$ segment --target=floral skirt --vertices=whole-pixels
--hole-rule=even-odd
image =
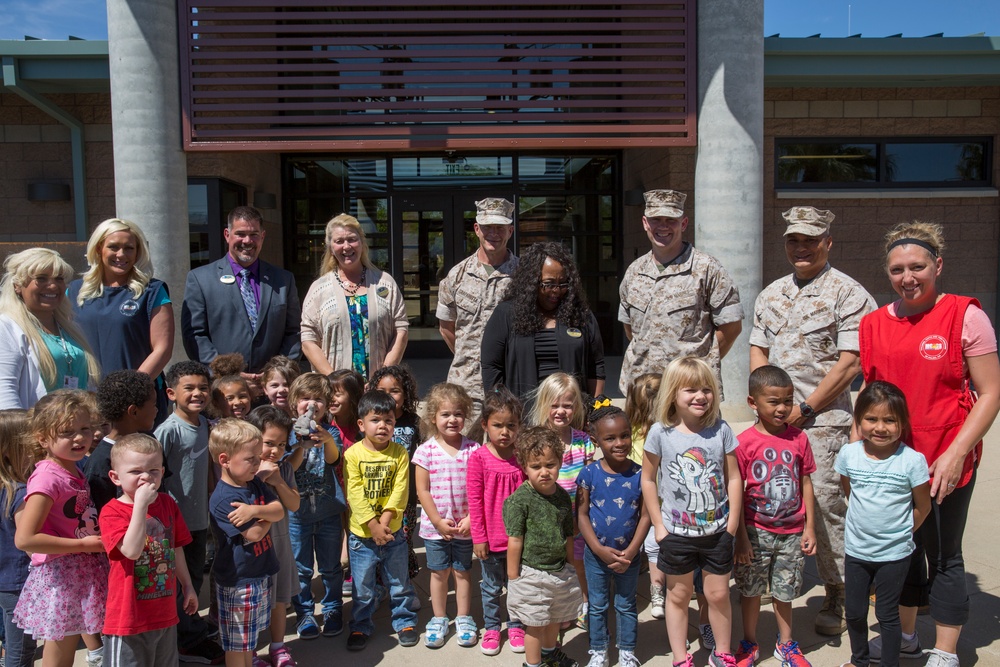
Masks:
[[[99,634],[104,626],[109,565],[107,557],[100,553],[76,553],[65,555],[30,568],[13,616],[15,624],[36,639],[58,641],[76,634]]]

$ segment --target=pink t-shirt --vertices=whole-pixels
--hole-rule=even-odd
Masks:
[[[472,539],[474,543],[487,543],[491,552],[507,552],[508,538],[502,516],[503,503],[526,479],[514,456],[508,459],[499,459],[488,446],[482,446],[469,457],[467,476],[468,497]]]
[[[41,527],[40,533],[57,537],[78,539],[99,534],[97,510],[91,498],[86,479],[81,472],[71,473],[53,461],[46,458],[37,463],[26,484],[26,500],[37,493],[50,498],[53,503]],[[66,554],[48,554],[34,553],[31,557],[31,565],[36,566]]]
[[[744,504],[744,517],[746,524],[758,529],[779,534],[792,534],[801,532],[804,528],[805,510],[802,500],[802,477],[815,472],[816,466],[806,433],[789,425],[781,435],[772,435],[759,432],[755,427],[751,427],[736,437],[739,443],[736,454],[741,476],[745,483]]]
[[[429,475],[431,498],[438,513],[444,519],[450,519],[456,524],[469,515],[468,492],[466,479],[469,459],[476,450],[480,448],[480,444],[467,438],[463,438],[460,448],[454,457],[445,451],[435,438],[431,438],[416,449],[411,460],[412,464],[425,469]],[[419,535],[423,540],[439,540],[443,538],[433,525],[425,510],[421,507]],[[467,540],[472,538],[455,537]]]
[[[981,308],[970,307],[966,309],[963,321],[962,338],[963,353],[965,357],[972,357],[985,355],[997,351],[997,344],[995,332],[989,318]]]

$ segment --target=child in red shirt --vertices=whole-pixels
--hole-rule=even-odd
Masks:
[[[101,534],[111,565],[108,580],[107,610],[103,629],[105,664],[145,667],[176,666],[178,660],[176,630],[178,620],[176,600],[178,582],[183,592],[185,612],[191,614],[197,610],[197,598],[183,554],[182,547],[192,540],[176,502],[168,494],[157,492],[163,477],[163,455],[161,445],[149,435],[135,433],[121,438],[112,446],[110,479],[122,490],[122,495],[105,505],[99,519]]]

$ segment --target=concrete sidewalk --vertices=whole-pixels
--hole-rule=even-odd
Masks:
[[[999,423],[987,434],[984,461],[979,470],[971,513],[965,535],[964,545],[973,616],[964,630],[958,647],[962,666],[1000,667],[1000,540],[995,512],[1000,505],[1000,430]],[[345,648],[347,631],[339,637],[300,641],[294,635],[293,618],[288,619],[291,633],[286,639],[297,662],[304,667],[348,663],[353,667],[380,665],[423,667],[460,664],[469,667],[519,667],[523,657],[510,652],[505,643],[499,656],[485,657],[478,648],[460,648],[451,634],[445,646],[439,649],[428,649],[421,644],[411,648],[400,647],[391,629],[387,604],[376,615],[376,631],[363,653],[348,653]],[[809,661],[816,667],[836,666],[851,659],[847,635],[832,639],[818,636],[813,631],[813,619],[823,601],[824,587],[816,575],[813,559],[808,559],[805,585],[794,606],[795,637]],[[643,574],[639,586],[639,639],[636,654],[645,666],[670,667],[669,650],[663,621],[652,619],[649,612],[648,574]],[[766,607],[762,612],[758,631],[764,657],[758,664],[767,667],[777,667],[781,664],[771,656],[765,639],[776,634],[774,615]],[[563,644],[565,652],[586,666],[588,643],[586,634],[575,628],[564,633]],[[422,605],[419,617],[420,631],[431,615],[429,597],[429,578],[425,568],[415,582]],[[706,665],[708,654],[698,642],[697,611],[692,603],[689,635],[697,666]],[[933,647],[933,624],[928,616],[920,616],[918,626],[922,646]],[[732,593],[733,615],[733,638],[742,638],[738,594]],[[474,587],[473,616],[481,622],[482,616],[477,583]],[[901,661],[904,666],[921,667],[927,659]],[[77,653],[75,665],[85,666],[84,651]],[[345,599],[345,620],[350,618],[351,601]],[[734,431],[741,432],[749,424],[733,424]],[[617,664],[617,651],[610,651],[611,665]],[[479,581],[479,569],[476,563],[472,580]],[[454,617],[454,599],[449,604],[449,616]],[[261,646],[266,647],[267,636],[261,635]],[[869,619],[875,627],[874,612]],[[418,551],[423,562],[421,546]]]

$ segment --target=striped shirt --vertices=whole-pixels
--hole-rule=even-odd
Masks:
[[[442,519],[451,519],[456,525],[469,515],[468,493],[466,479],[469,458],[481,445],[467,438],[463,438],[460,448],[454,457],[444,450],[434,437],[418,447],[412,458],[412,464],[428,470],[431,498],[438,513]],[[419,535],[424,540],[440,540],[442,537],[432,523],[423,507],[421,507]],[[457,537],[455,539],[471,539]]]
[[[562,465],[558,475],[557,484],[569,493],[571,500],[575,507],[577,488],[577,478],[584,467],[593,461],[595,449],[590,437],[587,433],[573,429],[570,443],[565,449]]]

